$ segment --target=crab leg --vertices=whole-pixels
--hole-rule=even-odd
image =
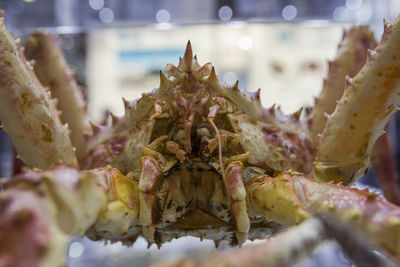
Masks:
[[[189,260],[180,260],[168,263],[158,264],[152,267],[202,267],[211,266],[228,267],[265,266],[272,267],[291,266],[304,257],[309,256],[318,245],[323,241],[329,238],[321,222],[317,219],[311,219],[295,227],[291,228],[287,231],[278,234],[272,238],[260,244],[255,244],[242,247],[242,248],[224,252],[218,252],[208,258],[199,264]]]
[[[74,77],[74,73],[69,67],[57,42],[58,40],[56,36],[36,31],[26,40],[24,54],[28,60],[34,60],[34,71],[37,77],[44,86],[49,87],[53,97],[57,99],[57,106],[61,112],[60,118],[63,123],[68,123],[71,133],[70,132],[71,141],[76,150],[77,157],[81,159],[85,150],[85,146],[84,133],[90,133],[91,129],[86,112],[87,107],[80,89],[78,86]]]
[[[157,146],[167,138],[167,136],[161,136],[143,149],[143,156],[141,159],[141,172],[139,182],[139,197],[140,207],[139,220],[143,227],[143,235],[150,243],[154,243],[155,229],[154,225],[157,220],[157,201],[156,192],[163,177],[162,173],[162,169],[166,166],[166,162],[162,154],[156,151]]]
[[[337,54],[334,60],[328,62],[329,68],[327,77],[323,83],[323,87],[319,97],[315,101],[315,105],[311,117],[312,122],[311,127],[311,132],[314,143],[318,146],[319,140],[319,134],[321,134],[326,124],[326,114],[331,114],[335,109],[338,100],[342,97],[345,86],[345,79],[346,75],[353,77],[356,75],[365,63],[367,56],[367,50],[375,48],[376,44],[372,31],[369,30],[367,26],[358,26],[345,31],[344,31],[341,43],[339,45]]]
[[[140,207],[139,220],[143,227],[143,235],[150,243],[154,243],[155,228],[154,225],[157,219],[155,211],[157,203],[157,198],[155,194],[159,184],[162,179],[162,175],[161,170],[156,160],[152,158],[147,156],[143,156],[141,160],[142,170],[139,182],[139,197]]]
[[[183,163],[188,160],[187,153],[185,150],[181,149],[180,145],[177,143],[173,141],[167,141],[166,144],[166,148],[167,150],[175,155],[181,163]]]
[[[385,29],[381,40],[375,50],[369,50],[366,64],[354,78],[347,78],[345,91],[334,112],[330,117],[322,134],[319,148],[313,168],[313,174],[315,178],[324,181],[342,182],[347,185],[353,182],[361,176],[369,166],[370,156],[374,143],[381,134],[390,116],[396,111],[396,107],[400,99],[400,67],[399,63],[400,55],[400,16],[391,24],[385,23]]]
[[[323,224],[327,232],[333,237],[334,237],[343,250],[344,254],[348,257],[355,266],[372,267],[380,266],[381,267],[395,267],[394,263],[389,260],[388,258],[383,255],[377,254],[374,250],[370,245],[367,239],[361,235],[357,229],[352,225],[341,220],[337,217],[332,216],[326,213],[318,215],[318,217]]]
[[[229,196],[231,203],[232,215],[234,219],[237,231],[236,233],[236,237],[238,244],[242,244],[247,238],[250,227],[250,223],[249,218],[247,213],[246,200],[246,189],[242,179],[242,175],[244,168],[242,161],[232,161],[226,169],[225,174],[223,178],[225,188]]]
[[[231,201],[231,207],[237,230],[236,234],[236,238],[239,244],[241,244],[247,239],[250,226],[246,205],[246,189],[242,179],[242,175],[244,167],[242,162],[238,160],[232,161],[225,170],[222,158],[222,145],[220,133],[213,120],[215,119],[218,111],[223,104],[224,99],[216,97],[212,100],[217,103],[211,107],[207,119],[214,129],[218,140],[219,164],[223,174],[224,185]]]
[[[319,97],[315,100],[315,106],[311,115],[312,124],[311,131],[315,144],[318,145],[319,141],[319,136],[322,132],[327,120],[326,114],[331,114],[334,110],[338,101],[343,94],[345,86],[345,76],[347,75],[351,77],[355,76],[365,62],[367,55],[367,50],[372,49],[376,46],[376,42],[371,31],[365,26],[357,26],[345,31],[335,60],[329,62],[329,69],[327,78],[324,81],[322,90]],[[385,195],[388,200],[396,204],[400,204],[400,194],[397,183],[397,172],[392,158],[390,158],[391,151],[389,135],[382,135],[377,141],[373,150],[373,159],[377,174],[378,179],[379,179]]]
[[[372,267],[378,266],[383,267],[391,267],[395,265],[385,257],[376,253],[369,245],[367,241],[352,226],[326,214],[322,214],[316,218],[312,218],[296,226],[291,227],[287,231],[281,232],[267,239],[266,241],[255,244],[250,244],[239,249],[235,249],[228,251],[221,251],[214,253],[209,257],[197,263],[188,259],[182,259],[154,265],[151,267],[194,267],[211,266],[228,267],[266,266],[270,267],[275,266],[293,266],[304,258],[309,257],[318,246],[333,238],[337,241],[344,251],[343,251],[355,266]],[[324,263],[328,263],[329,256]]]
[[[3,122],[4,128],[10,136],[20,158],[29,166],[45,169],[53,167],[58,163],[62,163],[72,165],[77,165],[77,160],[68,135],[68,127],[62,124],[58,117],[58,112],[55,106],[55,101],[51,99],[50,94],[39,82],[33,73],[31,64],[26,61],[23,55],[19,40],[15,41],[6,28],[4,21],[4,17],[0,17],[0,62],[1,66],[0,71],[0,117]]]
[[[137,233],[128,233],[132,225],[136,225],[139,210],[138,199],[138,187],[137,182],[121,174],[117,169],[107,168],[96,169],[83,172],[71,167],[60,165],[55,168],[47,171],[27,171],[6,181],[4,185],[4,190],[0,195],[0,265],[6,267],[41,267],[64,266],[64,256],[68,242],[73,235],[84,235],[89,228],[89,236],[95,239],[99,236],[112,239],[125,236],[125,242],[132,238],[136,238]]]
[[[106,206],[106,196],[102,188],[96,185],[88,174],[84,174],[75,169],[63,166],[59,166],[52,170],[44,172],[28,171],[7,181],[4,186],[5,190],[1,194],[0,236],[1,240],[0,255],[2,266],[59,266],[64,262],[63,255],[71,234],[82,234],[86,227],[90,226],[96,218],[98,213]],[[76,207],[87,207],[82,209]]]
[[[392,257],[398,263],[400,263],[400,208],[390,203],[373,192],[366,190],[362,191],[354,188],[348,188],[341,185],[319,182],[307,176],[291,171],[293,172],[285,172],[274,178],[272,178],[266,175],[255,178],[247,185],[247,202],[251,210],[263,216],[267,220],[271,220],[282,225],[289,226],[297,224],[316,214],[327,212],[357,226],[365,236],[370,237],[372,243],[386,254]]]
[[[211,125],[214,130],[215,131],[218,142],[218,151],[220,168],[222,171],[223,173],[224,167],[222,157],[222,147],[221,136],[219,130],[216,125],[215,126],[214,120],[219,110],[223,103],[223,99],[217,97],[212,100],[216,102],[217,103],[209,108],[209,113],[207,117],[207,119]]]
[[[394,153],[392,147],[392,143],[389,134],[384,134],[378,138],[376,142],[373,150],[372,159],[376,172],[376,176],[379,181],[380,185],[385,196],[389,201],[395,204],[400,205],[400,194],[398,170],[396,164]]]

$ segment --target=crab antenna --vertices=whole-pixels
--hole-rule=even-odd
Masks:
[[[184,55],[183,60],[184,63],[186,67],[186,71],[188,72],[191,71],[192,66],[193,54],[192,50],[191,43],[192,42],[188,41]]]
[[[214,130],[216,134],[218,143],[219,161],[221,170],[224,176],[224,169],[222,155],[222,145],[220,133],[217,127],[214,122],[215,117],[222,104],[222,100],[220,100],[217,98],[215,98],[216,104],[209,108],[209,113],[207,119],[211,125]]]

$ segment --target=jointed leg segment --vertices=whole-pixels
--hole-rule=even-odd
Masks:
[[[221,171],[223,174],[224,185],[231,203],[232,216],[236,227],[236,237],[238,244],[242,244],[247,239],[250,226],[250,221],[247,213],[246,200],[246,189],[243,182],[242,175],[244,168],[244,166],[241,160],[246,160],[250,157],[249,153],[233,156],[229,161],[228,167],[225,170],[222,155],[222,139],[221,134],[214,122],[215,117],[220,109],[224,104],[224,98],[214,97],[213,100],[216,104],[211,107],[207,119],[214,129],[218,141],[219,163]],[[211,143],[209,141],[208,147],[211,153],[213,149],[210,147]],[[224,140],[227,140],[227,135],[223,135],[225,136]]]
[[[141,164],[142,168],[141,174],[139,182],[139,199],[140,205],[139,220],[143,227],[143,235],[149,242],[154,243],[154,239],[155,229],[154,224],[156,221],[154,209],[157,208],[156,205],[157,203],[156,190],[161,180],[162,176],[161,170],[156,160],[148,156],[143,156],[141,160]]]
[[[231,201],[232,216],[234,220],[237,232],[236,233],[236,237],[238,244],[242,244],[247,238],[250,227],[250,223],[249,218],[247,213],[246,200],[246,189],[243,182],[242,178],[242,174],[244,169],[243,163],[239,161],[232,161],[228,166],[223,177],[225,188]]]
[[[185,162],[187,159],[187,152],[180,147],[176,142],[172,141],[167,141],[166,144],[166,148],[167,150],[175,155],[181,163]]]

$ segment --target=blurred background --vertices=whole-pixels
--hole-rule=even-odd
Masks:
[[[123,113],[122,97],[133,99],[158,86],[159,70],[164,70],[167,63],[177,64],[184,51],[187,41],[191,40],[194,52],[198,57],[200,63],[212,62],[222,82],[230,85],[239,80],[239,87],[243,90],[254,91],[261,87],[261,100],[266,107],[278,102],[285,112],[292,112],[303,106],[312,106],[313,98],[319,94],[327,68],[327,60],[334,57],[343,29],[352,25],[369,24],[378,39],[383,31],[383,19],[390,21],[400,14],[400,0],[237,0],[0,0],[0,8],[5,10],[7,24],[15,36],[24,40],[35,28],[61,35],[58,41],[65,52],[68,61],[77,71],[77,79],[89,101],[89,115],[93,121],[101,122],[108,110],[118,115]],[[215,247],[210,241],[201,243],[196,239],[190,238],[167,244],[160,251],[153,247],[148,251],[146,241],[140,240],[131,248],[125,248],[118,244],[105,246],[83,239],[77,239],[72,242],[68,254],[70,266],[146,266],[154,262],[186,255],[200,259]],[[332,244],[322,248],[324,254],[315,254],[314,259],[298,266],[352,266]],[[11,172],[11,147],[4,132],[0,132],[0,177],[8,177]],[[392,122],[392,128],[400,123]],[[395,144],[397,155],[399,145]]]

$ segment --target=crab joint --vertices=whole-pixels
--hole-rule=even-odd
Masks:
[[[182,149],[181,148],[176,142],[172,141],[167,141],[166,144],[166,149],[170,152],[174,154],[182,164],[187,158],[186,151]]]
[[[157,98],[151,97],[151,98],[154,102],[154,109],[155,113],[150,117],[150,121],[161,117],[163,113],[163,106],[166,106],[166,104],[165,100]]]
[[[142,154],[145,156],[149,156],[156,159],[158,163],[161,167],[165,167],[167,163],[165,159],[162,154],[156,151],[156,148],[169,136],[163,135],[154,140],[153,142],[143,149]]]
[[[151,192],[155,190],[157,185],[159,184],[161,176],[161,171],[156,161],[152,158],[147,156],[143,156],[141,160],[142,168],[142,170],[139,182],[139,190],[147,193]]]
[[[241,176],[242,173],[244,168],[243,164],[239,161],[233,161],[227,168],[225,174],[224,184],[229,196],[234,200],[240,200],[245,199],[246,195],[246,190],[243,183]]]

